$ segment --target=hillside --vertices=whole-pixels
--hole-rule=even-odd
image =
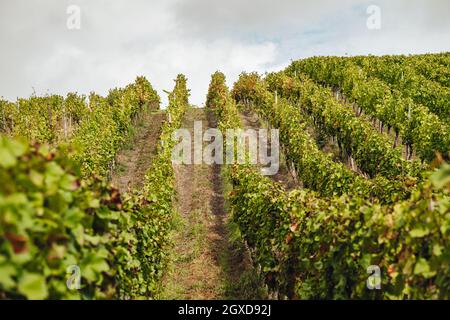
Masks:
[[[88,97],[76,94],[35,96],[0,103],[0,299],[450,299],[450,55],[443,53],[406,56],[315,57],[292,62],[285,70],[268,74],[242,73],[231,89],[227,87],[225,75],[219,71],[212,75],[204,109],[191,105],[188,79],[180,73],[175,80],[173,90],[168,93],[168,105],[162,108],[159,95],[146,78],[137,77],[135,82],[123,88],[113,88],[105,98],[92,92]],[[262,141],[261,131],[269,136],[268,141]],[[182,151],[182,164],[174,150]],[[248,136],[232,136],[245,131]],[[268,174],[269,166],[277,171]]]

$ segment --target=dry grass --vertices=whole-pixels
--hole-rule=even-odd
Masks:
[[[179,214],[173,236],[174,245],[170,267],[163,280],[160,299],[259,299],[264,297],[257,282],[246,252],[240,241],[233,241],[224,198],[224,179],[222,179],[220,165],[175,165],[176,178],[177,202],[176,208]],[[204,109],[190,109],[185,117],[182,127],[193,131],[193,121],[202,119],[204,128],[208,127],[208,120]]]
[[[152,159],[155,154],[162,123],[165,117],[164,113],[160,112],[149,112],[143,114],[139,120],[137,125],[130,131],[129,138],[124,144],[116,159],[117,164],[112,177],[112,183],[120,189],[121,193],[142,187],[144,180],[145,174],[151,164]]]

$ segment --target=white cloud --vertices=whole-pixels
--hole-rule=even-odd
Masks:
[[[66,2],[60,0],[16,1],[0,1],[0,95],[10,99],[29,95],[34,87],[39,94],[47,92],[64,94],[69,91],[84,93],[96,91],[104,95],[111,87],[127,85],[138,75],[145,75],[165,99],[162,89],[170,90],[177,73],[186,73],[192,93],[191,101],[199,105],[204,102],[211,73],[219,69],[226,74],[230,86],[241,71],[269,71],[284,67],[290,60],[315,55],[369,54],[435,52],[450,50],[450,22],[448,15],[450,4],[449,0],[412,1],[324,0],[313,1],[297,0],[232,0],[228,1],[200,0],[114,0],[74,0]],[[366,7],[373,3],[379,5],[382,11],[382,27],[380,31],[371,31],[366,28]],[[66,28],[66,7],[71,4],[80,5],[82,12],[81,31],[71,31]]]
[[[207,89],[210,81],[210,77],[213,72],[220,70],[226,74],[230,85],[244,69],[250,71],[256,70],[263,72],[265,69],[265,65],[272,63],[275,59],[276,51],[275,45],[270,43],[256,44],[246,44],[219,40],[215,42],[208,43],[201,41],[193,42],[189,40],[185,41],[179,41],[173,42],[165,42],[153,48],[146,53],[144,69],[154,70],[158,89],[171,89],[173,84],[172,81],[178,72],[188,75],[189,85],[192,89],[191,96],[191,101],[200,106],[205,100]]]

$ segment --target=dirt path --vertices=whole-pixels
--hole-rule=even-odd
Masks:
[[[130,133],[131,137],[125,143],[117,157],[117,162],[115,171],[112,177],[112,182],[122,192],[140,188],[144,180],[145,173],[150,166],[152,158],[155,154],[158,141],[161,131],[161,126],[165,116],[163,112],[149,113],[144,113]]]
[[[301,181],[298,181],[294,175],[290,172],[286,163],[284,155],[280,148],[280,163],[278,172],[274,175],[269,177],[273,180],[282,184],[287,190],[291,190],[295,188],[301,187]],[[239,112],[240,118],[244,129],[252,129],[257,130],[266,126],[260,119],[257,114],[251,111],[247,110]],[[269,150],[270,153],[270,147]]]
[[[217,165],[199,164],[195,165],[175,165],[176,176],[177,204],[179,216],[173,236],[174,246],[171,265],[163,280],[161,299],[254,299],[263,297],[260,289],[258,280],[244,249],[237,241],[232,241],[234,231],[228,220],[228,215],[225,208],[224,193],[225,186],[221,174],[221,166]],[[204,130],[208,127],[208,118],[204,109],[189,109],[181,127],[188,129],[193,137],[194,121],[202,121]]]

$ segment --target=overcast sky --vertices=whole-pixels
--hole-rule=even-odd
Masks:
[[[420,53],[450,51],[450,0],[381,0],[377,1],[353,0],[221,0],[0,0],[0,96],[10,100],[28,96],[34,91],[38,94],[52,93],[65,94],[71,91],[87,94],[92,90],[105,95],[110,88],[127,85],[138,75],[145,75],[166,101],[163,89],[172,90],[174,77],[180,72],[187,75],[192,92],[191,102],[200,106],[204,102],[211,74],[217,70],[224,71],[231,86],[241,71],[271,71],[280,69],[289,64],[290,60],[318,55]],[[377,5],[381,11],[381,28],[373,31],[366,26],[369,15],[366,9],[371,5]],[[76,5],[81,9],[80,29],[67,29],[67,19],[73,17],[66,12],[69,5]]]

